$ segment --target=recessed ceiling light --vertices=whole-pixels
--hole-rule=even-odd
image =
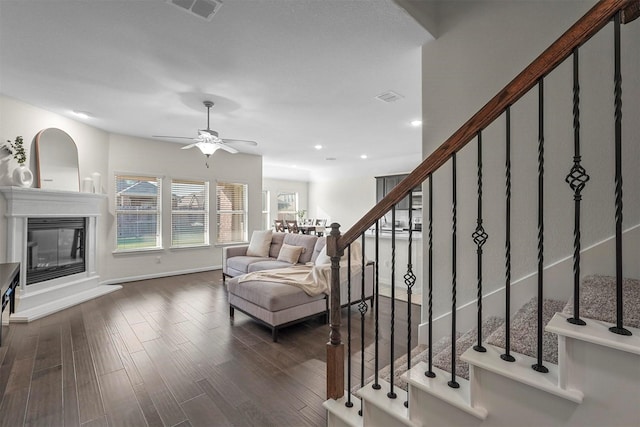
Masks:
[[[318,144],[313,147],[317,150],[321,150],[323,147],[322,145]]]
[[[87,119],[90,117],[89,113],[82,111],[72,111],[73,114],[77,117],[83,119]]]
[[[422,125],[422,121],[420,120],[412,120],[410,124],[414,127],[418,127]]]
[[[368,156],[365,154],[363,154],[359,157],[362,159],[367,159]]]

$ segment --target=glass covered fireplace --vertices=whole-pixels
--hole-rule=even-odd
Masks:
[[[26,284],[28,285],[78,273],[84,272],[86,268],[85,259],[86,235],[86,219],[81,217],[77,218],[38,218],[28,218],[27,235],[27,259]]]

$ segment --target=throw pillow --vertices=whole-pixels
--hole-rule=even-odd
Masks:
[[[326,246],[322,248],[316,259],[315,264],[316,266],[330,264],[331,260],[326,251]]]
[[[296,246],[285,244],[284,243],[277,258],[278,261],[288,262],[295,265],[298,261],[303,249],[304,248],[300,246]]]
[[[250,243],[246,253],[247,256],[264,257],[269,257],[269,251],[271,243],[272,235],[272,230],[266,230],[262,231],[253,231]]]

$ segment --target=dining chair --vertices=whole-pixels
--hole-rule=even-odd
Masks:
[[[299,231],[298,226],[296,220],[286,220],[286,222],[287,230],[291,233],[298,233]]]
[[[283,220],[276,220],[278,219],[274,220],[275,231],[278,232],[284,232],[285,230],[285,224]]]

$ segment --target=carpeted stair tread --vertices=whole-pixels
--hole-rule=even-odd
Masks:
[[[477,328],[474,328],[464,334],[456,340],[456,376],[469,379],[469,368],[468,363],[460,360],[460,356],[469,348],[477,344]],[[449,346],[434,356],[433,365],[447,372],[451,372],[451,346]],[[500,327],[504,323],[504,319],[497,317],[489,317],[484,321],[482,326],[483,336],[488,336]]]
[[[394,363],[394,369],[395,373],[394,378],[394,385],[405,391],[408,391],[408,384],[399,377],[407,370],[407,355],[405,352],[401,357],[397,358]],[[420,345],[411,350],[411,367],[422,361],[428,364],[428,346],[424,345]],[[444,337],[433,344],[432,354],[435,355],[451,345],[451,337]],[[391,383],[390,364],[379,370],[379,379]],[[357,391],[361,388],[359,383],[352,387],[352,394],[359,397]],[[364,384],[367,385],[374,382],[374,375],[372,375],[365,380]]]
[[[537,357],[537,298],[533,298],[520,309],[515,315],[511,323],[511,351],[530,356],[531,357]],[[558,344],[556,335],[545,331],[543,335],[543,360],[557,365]],[[545,299],[543,305],[543,327],[549,322],[555,313],[562,311],[566,303],[558,300]],[[505,348],[505,326],[501,325],[495,332],[488,336],[486,343],[499,347]]]
[[[616,323],[616,277],[600,276],[587,276],[581,283],[580,292],[580,308],[579,317],[603,321],[611,323]],[[640,328],[640,280],[636,279],[623,279],[623,325],[636,328]],[[564,308],[563,312],[570,315],[574,313],[574,299],[573,294]]]

